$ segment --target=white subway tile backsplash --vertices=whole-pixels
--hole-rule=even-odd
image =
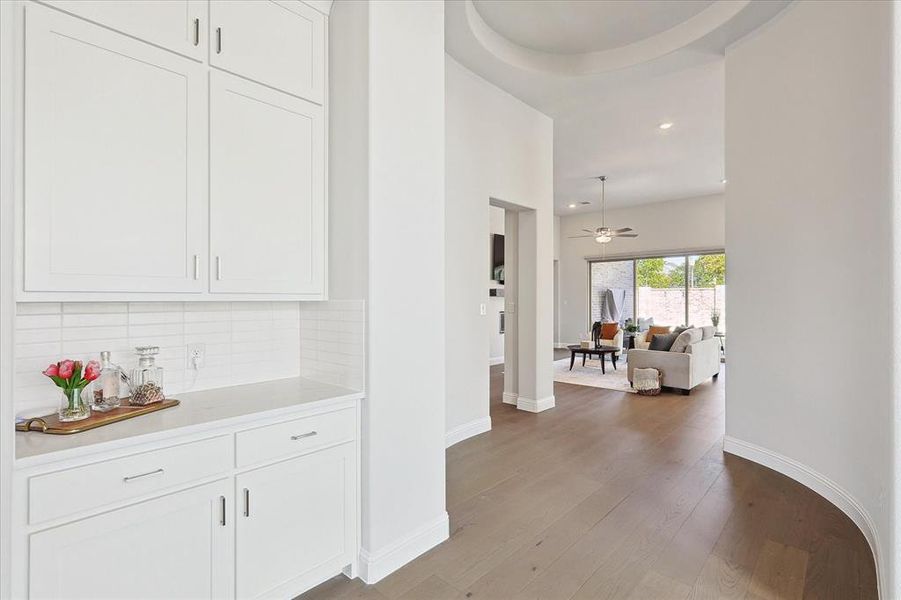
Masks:
[[[16,411],[34,414],[53,409],[57,401],[57,389],[39,373],[49,364],[64,358],[83,360],[98,359],[100,351],[111,350],[115,362],[130,370],[136,362],[132,349],[139,345],[157,345],[161,347],[158,362],[165,370],[166,392],[174,397],[177,393],[301,375],[301,307],[299,302],[135,302],[129,303],[83,302],[77,303],[17,303],[16,334]],[[204,343],[206,351],[205,366],[198,371],[188,369],[186,346],[190,343]]]
[[[56,304],[62,307],[62,313],[76,313],[80,314],[101,313],[107,314],[116,313],[128,313],[128,303],[102,302],[75,302],[69,303]],[[30,305],[25,304],[17,304],[17,311],[22,309]]]
[[[128,313],[104,313],[82,314],[71,314],[67,313],[62,316],[62,327],[92,327],[113,326],[128,325]]]
[[[16,320],[16,329],[20,330],[44,328],[58,328],[62,318],[59,314],[26,314],[24,315],[17,315]]]
[[[61,303],[29,303],[27,304],[20,304],[17,308],[17,315],[51,314],[61,314]]]
[[[365,390],[365,341],[366,337],[365,328],[366,313],[364,301],[329,301],[318,303],[305,303],[300,305],[300,360],[302,376],[359,390]]]

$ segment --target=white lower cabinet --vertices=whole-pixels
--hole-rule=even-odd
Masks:
[[[40,599],[147,599],[292,598],[341,572],[355,574],[359,542],[359,406],[355,400],[342,400],[335,405],[297,412],[274,419],[249,419],[211,433],[174,436],[163,442],[86,455],[84,459],[61,463],[50,461],[16,472],[15,530],[20,567],[14,568],[13,597]],[[262,452],[248,453],[250,445],[262,446]]]
[[[353,561],[355,526],[353,494],[355,471],[353,458],[354,444],[339,446],[241,474],[236,477],[236,590],[238,598],[275,597],[289,597],[294,591],[309,587]]]
[[[229,480],[222,480],[32,534],[29,541],[29,594],[30,598],[75,599],[175,598],[194,599],[231,597],[233,588],[233,531],[229,521],[232,492]]]

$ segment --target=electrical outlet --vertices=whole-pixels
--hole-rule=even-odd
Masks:
[[[190,370],[198,370],[203,366],[205,358],[205,343],[193,343],[187,345],[186,362],[186,368]]]
[[[480,305],[480,315],[484,316],[487,315],[487,305],[483,303],[481,304]]]

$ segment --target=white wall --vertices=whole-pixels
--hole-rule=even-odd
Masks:
[[[601,213],[595,212],[560,217],[559,237],[560,333],[556,342],[563,344],[576,344],[589,329],[589,268],[585,257],[611,256],[708,249],[720,249],[725,246],[724,195],[708,196],[641,205],[635,207],[607,210],[607,223],[614,227],[632,227],[640,237],[615,239],[602,247],[591,238],[573,239],[569,237],[584,234],[583,229],[593,229],[601,225]]]
[[[487,316],[479,315],[479,305],[487,302],[487,278],[489,223],[489,199],[496,199],[539,210],[543,215],[541,234],[547,242],[542,260],[546,261],[547,298],[551,299],[552,231],[552,120],[470,72],[448,56],[446,60],[447,178],[446,184],[447,296],[447,348],[447,431],[488,420],[488,378],[489,346]],[[544,324],[549,352],[552,333],[552,315],[549,302]],[[546,378],[552,384],[549,354]],[[505,291],[508,295],[512,292],[508,284]]]
[[[342,217],[365,236],[366,244],[336,250],[333,244],[330,258],[332,293],[350,298],[362,293],[367,301],[367,395],[363,410],[363,516],[361,576],[371,584],[448,537],[448,521],[445,509],[445,407],[444,312],[445,292],[444,190],[445,153],[444,3],[407,0],[376,2],[335,2],[330,18],[332,95],[339,87],[352,95],[343,102],[331,102],[331,132],[347,136],[342,145],[333,140],[330,156],[332,232]],[[410,350],[424,339],[430,347],[428,352]],[[356,210],[365,210],[364,226],[353,216]],[[366,181],[366,185],[338,184],[340,180]],[[336,43],[352,42],[353,46],[336,51]],[[429,291],[430,301],[422,302],[423,289]],[[350,269],[344,279],[336,270]]]
[[[726,231],[729,277],[729,366],[727,382],[726,449],[749,457],[795,477],[830,499],[857,521],[876,548],[883,598],[900,596],[901,590],[890,587],[891,496],[892,492],[892,390],[894,335],[889,321],[892,309],[893,129],[893,3],[837,2],[798,2],[756,34],[729,49],[726,58]]]

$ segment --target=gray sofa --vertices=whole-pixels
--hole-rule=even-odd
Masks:
[[[628,351],[627,374],[628,379],[632,384],[634,368],[655,368],[661,373],[661,386],[679,389],[686,395],[696,386],[710,378],[717,379],[720,369],[720,341],[713,336],[714,328],[706,327],[688,331],[689,336],[700,338],[685,345],[684,350],[674,345],[673,349],[678,351],[667,351],[649,350],[646,343],[639,344],[636,339],[636,348]]]

